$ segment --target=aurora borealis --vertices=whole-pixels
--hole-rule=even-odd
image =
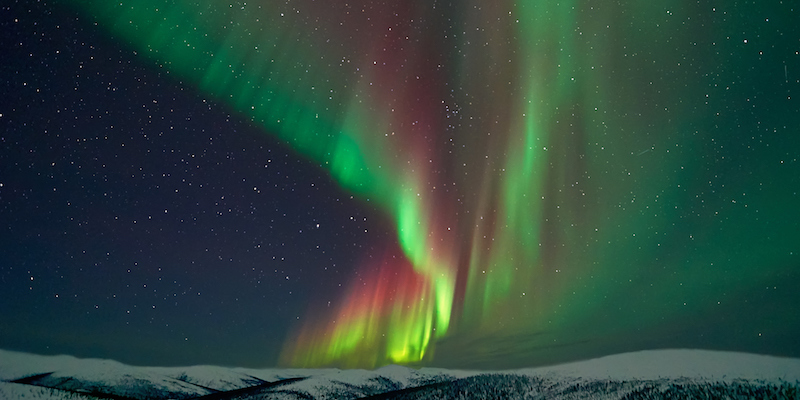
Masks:
[[[279,327],[285,341],[273,344],[276,364],[304,367],[375,367],[391,363],[459,367],[528,366],[644,348],[677,347],[715,348],[798,356],[800,253],[800,107],[795,96],[800,83],[800,39],[793,28],[798,12],[788,2],[736,3],[543,1],[322,2],[313,0],[233,2],[172,0],[118,1],[71,0],[56,5],[76,13],[85,25],[136,53],[139,61],[161,78],[211,99],[239,120],[289,149],[292,158],[308,163],[326,175],[359,206],[374,210],[389,232],[364,238],[370,249],[343,268],[353,271],[340,289],[305,289],[305,316]],[[239,307],[269,314],[271,305],[252,301]],[[18,105],[6,105],[1,119],[22,118]],[[247,175],[248,184],[258,191],[258,178]],[[14,140],[7,140],[4,152],[14,149]]]

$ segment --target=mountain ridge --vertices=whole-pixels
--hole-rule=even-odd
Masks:
[[[270,398],[281,399],[421,399],[470,397],[575,399],[588,397],[604,399],[641,398],[724,396],[731,398],[748,398],[762,394],[777,398],[798,398],[800,391],[800,359],[707,350],[671,349],[625,353],[546,367],[493,371],[472,371],[431,368],[414,369],[396,365],[385,366],[374,370],[343,369],[254,369],[211,366],[157,367],[130,366],[111,360],[78,358],[70,356],[45,356],[0,350],[0,398],[79,399],[200,399],[209,400]]]

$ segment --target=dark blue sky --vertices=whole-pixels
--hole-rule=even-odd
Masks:
[[[149,57],[66,1],[19,1],[0,7],[0,322],[0,348],[38,353],[110,358],[133,364],[207,364],[275,366],[284,344],[309,315],[333,317],[351,287],[370,286],[357,268],[397,248],[396,227],[389,212],[340,188],[323,166],[279,142],[266,128]],[[456,316],[466,299],[467,262],[460,260],[452,335],[439,342],[437,365],[505,367],[547,363],[644,348],[691,347],[744,351],[799,357],[800,251],[800,105],[800,38],[793,27],[797,10],[779,1],[768,6],[682,6],[666,11],[622,6],[608,18],[622,26],[609,35],[605,73],[563,96],[573,103],[554,112],[541,194],[543,207],[536,224],[543,262],[534,284],[512,282],[527,293],[526,303],[514,300],[488,314],[500,320],[497,328],[472,315]],[[472,64],[421,67],[455,106],[430,111],[432,124],[447,127],[428,149],[443,166],[434,172],[446,183],[459,181],[457,202],[437,208],[435,217],[452,212],[462,245],[474,242],[469,205],[504,202],[479,186],[484,160],[470,158],[495,148],[507,106],[493,101],[518,71],[494,62],[521,39],[486,33],[487,44],[467,40],[453,25],[472,23],[470,5],[440,2],[422,34],[437,38],[416,44],[439,62]],[[563,318],[563,325],[546,329],[519,324],[516,331],[498,327],[516,317]],[[609,108],[601,118],[587,105],[599,98]],[[588,12],[579,19],[586,29],[602,30]],[[684,17],[685,30],[675,17],[656,27],[646,25],[674,14]],[[504,41],[497,53],[483,53],[490,40]],[[329,112],[341,120],[348,98]],[[424,86],[417,99],[440,94]],[[570,60],[587,77],[591,67]],[[524,254],[526,246],[516,242],[508,247]],[[652,40],[628,32],[645,29]],[[356,35],[351,53],[362,52]],[[461,245],[458,255],[470,254],[471,248]],[[500,187],[489,178],[485,187]]]
[[[301,158],[224,106],[199,94],[61,5],[19,2],[2,10],[2,67],[0,116],[0,284],[2,288],[0,346],[7,349],[113,358],[140,364],[236,363],[254,365],[273,364],[290,323],[304,317],[311,295],[334,298],[352,274],[352,266],[386,230],[369,205],[338,189],[323,169]]]

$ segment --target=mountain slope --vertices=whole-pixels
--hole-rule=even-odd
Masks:
[[[68,356],[42,356],[0,350],[0,398],[65,399],[202,399],[209,400],[265,398],[276,399],[448,399],[471,398],[543,399],[698,398],[800,398],[800,360],[748,354],[695,350],[663,350],[629,353],[555,366],[511,371],[453,371],[429,368],[419,370],[398,366],[388,366],[373,371],[326,369],[313,370],[291,369],[251,369],[210,366],[175,367],[138,367],[107,360],[79,359]]]

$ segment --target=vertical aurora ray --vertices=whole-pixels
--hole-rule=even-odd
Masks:
[[[572,47],[570,31],[574,28],[573,4],[569,2],[559,4],[543,1],[507,3],[498,3],[486,14],[487,20],[506,13],[514,19],[504,36],[515,37],[517,41],[509,41],[505,49],[500,49],[497,58],[515,63],[513,76],[515,87],[500,104],[509,104],[508,110],[496,111],[507,123],[506,131],[494,132],[502,145],[501,174],[484,174],[482,198],[486,199],[476,208],[475,225],[471,247],[472,251],[465,300],[465,320],[473,320],[471,325],[496,325],[504,313],[497,310],[508,309],[509,298],[532,295],[543,264],[541,249],[542,216],[545,204],[548,152],[548,137],[558,115],[555,110],[569,105],[570,80],[564,78],[565,73],[574,67],[568,58],[560,59],[559,69],[549,64],[553,47],[568,50]],[[482,223],[491,214],[492,224]],[[473,67],[481,64],[477,60],[470,63]]]
[[[303,365],[324,365],[336,363],[346,367],[356,367],[387,362],[404,363],[420,360],[424,355],[431,338],[434,308],[435,304],[429,297],[431,289],[426,279],[409,271],[411,267],[400,257],[387,257],[376,272],[369,272],[355,281],[341,308],[332,316],[307,319],[307,325],[302,330],[291,351],[292,361]],[[384,326],[393,326],[392,330],[383,330]]]
[[[223,101],[309,159],[323,166],[346,190],[377,205],[395,224],[396,242],[386,243],[386,257],[361,267],[358,278],[330,316],[316,309],[285,346],[281,362],[299,366],[335,365],[357,367],[433,361],[433,354],[468,364],[490,358],[539,357],[544,361],[565,344],[585,352],[589,343],[623,342],[632,331],[644,337],[677,320],[697,318],[710,308],[786,272],[781,268],[754,268],[760,261],[774,267],[796,263],[793,232],[778,240],[770,231],[796,232],[795,194],[747,175],[730,173],[700,153],[723,127],[707,98],[686,93],[692,87],[718,87],[694,70],[729,65],[724,58],[701,61],[715,43],[714,17],[686,18],[706,13],[697,6],[627,2],[605,5],[576,1],[470,1],[450,6],[411,2],[280,2],[158,1],[114,2],[76,0],[72,2],[168,72]],[[753,232],[745,232],[717,216],[721,212],[751,224]],[[788,127],[798,122],[795,113],[780,117]],[[796,175],[780,169],[776,175],[794,183]],[[773,148],[759,150],[759,156],[775,156]],[[729,201],[746,198],[748,209]],[[656,52],[664,37],[672,44]],[[756,243],[745,255],[739,246]],[[776,147],[797,149],[796,141]],[[729,178],[716,187],[719,175]]]

